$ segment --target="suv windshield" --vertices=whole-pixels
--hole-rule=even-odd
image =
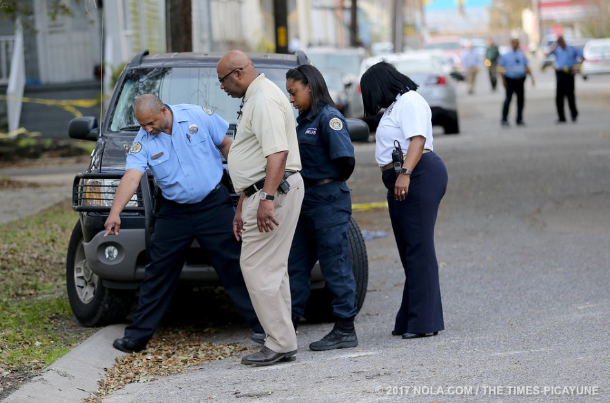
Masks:
[[[113,112],[110,118],[108,132],[113,133],[121,131],[133,131],[134,135],[139,129],[139,125],[134,116],[133,105],[136,98],[141,95],[147,93],[155,94],[165,103],[170,105],[187,103],[204,106],[217,113],[230,123],[236,123],[240,99],[229,97],[220,87],[215,67],[168,67],[132,69],[128,71]],[[257,68],[257,70],[280,87],[287,94],[285,88],[286,68]]]

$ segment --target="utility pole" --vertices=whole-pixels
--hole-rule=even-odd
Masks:
[[[274,12],[275,34],[275,41],[276,53],[288,54],[288,42],[287,35],[288,37],[287,26],[287,0],[274,0]]]
[[[350,17],[350,46],[355,47],[360,46],[359,39],[359,33],[357,17],[357,0],[351,0]]]
[[[393,43],[394,49],[394,53],[401,53],[403,49],[404,44],[404,0],[394,0],[393,5],[393,14],[395,19],[392,28]]]

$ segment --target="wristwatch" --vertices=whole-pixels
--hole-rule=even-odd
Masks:
[[[274,196],[272,195],[270,195],[263,191],[261,191],[260,194],[260,200],[274,200]]]
[[[402,168],[400,174],[405,175],[409,175],[409,177],[412,173],[412,171],[407,168]]]

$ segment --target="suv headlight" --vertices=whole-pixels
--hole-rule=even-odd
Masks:
[[[116,190],[120,182],[120,179],[85,179],[81,185],[83,188],[82,204],[86,206],[100,206],[111,207],[115,196]],[[126,207],[138,207],[137,197],[137,193],[132,196]]]

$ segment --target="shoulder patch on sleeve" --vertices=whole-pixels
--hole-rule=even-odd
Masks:
[[[332,118],[329,122],[329,125],[332,130],[338,131],[342,129],[343,127],[343,123],[339,118],[335,117],[336,118]]]
[[[206,114],[211,115],[213,114],[213,111],[212,111],[206,107],[205,106],[201,108],[203,109],[203,110]]]
[[[140,152],[142,147],[140,142],[136,142],[138,143],[133,144],[130,149],[130,153],[136,153]]]

